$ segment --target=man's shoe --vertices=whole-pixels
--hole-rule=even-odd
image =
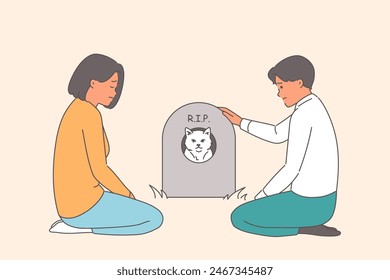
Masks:
[[[335,228],[322,225],[317,225],[319,226],[308,227],[304,227],[300,228],[298,234],[304,234],[322,236],[338,236],[342,233]]]

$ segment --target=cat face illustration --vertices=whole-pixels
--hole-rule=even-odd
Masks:
[[[185,128],[185,136],[186,134],[185,147],[186,147],[185,156],[192,161],[197,162],[202,162],[206,161],[211,158],[212,154],[211,148],[212,142],[211,137],[211,129],[209,128],[203,131],[197,130],[192,130],[188,128]]]

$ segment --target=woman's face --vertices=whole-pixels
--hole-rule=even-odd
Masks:
[[[115,90],[117,86],[118,82],[118,74],[116,71],[107,81],[101,82],[94,80],[91,81],[91,88],[93,89],[93,93],[94,105],[101,104],[108,107],[113,100],[116,94]]]

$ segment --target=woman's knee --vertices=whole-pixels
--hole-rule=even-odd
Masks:
[[[151,208],[148,215],[149,221],[157,228],[161,226],[163,222],[163,214],[156,208],[154,206],[150,206]]]

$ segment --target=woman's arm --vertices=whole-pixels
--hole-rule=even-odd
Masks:
[[[92,173],[96,180],[109,190],[114,193],[129,197],[133,197],[132,194],[113,171],[107,164],[106,159],[104,141],[104,133],[102,121],[100,113],[97,111],[91,114],[90,118],[85,118],[86,121],[82,131],[85,148]]]

